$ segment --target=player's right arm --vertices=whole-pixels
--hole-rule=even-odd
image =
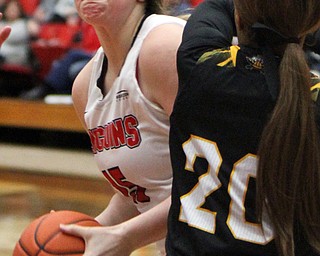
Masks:
[[[11,27],[9,26],[4,26],[6,27],[2,27],[0,30],[0,48],[3,43],[8,37],[11,31]],[[0,14],[0,19],[2,19],[2,15],[3,16],[1,12]]]
[[[86,126],[84,118],[84,114],[88,98],[88,91],[93,64],[93,60],[92,58],[80,72],[76,78],[73,84],[72,91],[72,98],[74,107],[77,114],[77,115],[86,131],[87,130],[87,126]]]

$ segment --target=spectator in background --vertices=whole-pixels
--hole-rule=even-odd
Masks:
[[[6,3],[4,8],[3,19],[0,23],[0,27],[1,29],[9,25],[12,29],[12,31],[6,42],[4,42],[1,48],[1,55],[0,53],[1,63],[7,64],[26,65],[26,66],[30,65],[30,32],[28,28],[28,24],[27,19],[20,4],[18,0],[11,0]]]
[[[40,4],[39,5],[36,9],[33,15],[33,18],[37,20],[37,21],[41,23],[48,22],[55,22],[60,21],[65,22],[68,18],[70,15],[74,15],[77,13],[75,9],[73,0],[41,0]]]
[[[77,18],[77,13],[74,4],[73,0],[41,0],[39,6],[37,7],[29,21],[29,26],[32,30],[34,35],[37,35],[40,31],[42,25],[48,23],[73,23]]]
[[[77,34],[75,39],[76,43],[70,50],[59,59],[53,62],[51,69],[48,73],[44,79],[42,84],[22,93],[20,96],[22,99],[29,100],[37,100],[42,99],[49,94],[71,94],[72,85],[75,78],[80,71],[87,63],[93,56],[96,51],[100,45],[99,41],[94,30],[91,25],[84,22],[82,22],[80,27],[81,31]]]
[[[11,33],[1,47],[0,58],[0,96],[18,96],[26,86],[32,86],[34,81],[34,73],[36,66],[36,61],[32,53],[30,45],[31,33],[28,26],[28,20],[19,1],[17,0],[10,0],[5,3],[4,9],[3,18],[0,22],[0,29],[5,29],[9,26],[11,29]],[[29,83],[26,83],[26,79],[28,79]]]
[[[34,12],[32,16],[32,18],[36,19],[39,23],[47,22],[52,18],[57,0],[41,0],[40,3]]]
[[[1,16],[2,14],[4,11],[4,10],[7,0],[0,0],[0,10]],[[1,17],[2,19],[2,16]]]
[[[75,17],[78,17],[77,12],[77,11],[74,4],[74,0],[58,0],[55,6],[53,15],[51,19],[51,22],[68,22]]]
[[[174,16],[178,16],[185,13],[189,9],[192,7],[190,1],[188,0],[165,0],[164,3],[164,5],[167,7],[165,8],[171,12],[169,14]]]

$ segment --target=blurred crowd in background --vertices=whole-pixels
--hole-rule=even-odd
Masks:
[[[0,27],[7,25],[12,26],[12,31],[7,41],[3,44],[0,54],[0,96],[11,97],[17,97],[27,100],[40,100],[45,98],[48,94],[71,95],[72,83],[79,72],[92,57],[99,46],[99,42],[94,30],[90,25],[85,23],[79,18],[74,5],[74,0],[0,0],[0,10],[3,14],[3,18],[0,22]],[[170,15],[178,16],[191,13],[193,9],[204,0],[164,0],[164,4]],[[306,49],[306,55],[309,61],[311,69],[316,73],[320,73],[320,56],[312,50]]]
[[[0,56],[0,96],[6,96],[19,97],[23,99],[32,100],[42,99],[47,95],[51,93],[56,94],[70,94],[74,78],[81,69],[92,56],[99,46],[99,42],[93,29],[91,26],[81,21],[74,6],[74,0],[0,0],[0,10],[3,14],[3,18],[0,23],[0,26],[11,25],[12,31],[8,39],[2,46]]]

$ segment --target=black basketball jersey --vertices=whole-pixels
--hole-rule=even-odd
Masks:
[[[232,1],[224,0],[213,0],[202,3],[190,19],[186,27],[182,44],[178,53],[179,90],[171,117],[170,145],[173,173],[172,204],[169,215],[166,247],[168,256],[204,255],[217,256],[278,256],[273,240],[274,236],[270,222],[266,215],[261,225],[256,219],[255,200],[255,180],[258,162],[257,151],[261,134],[275,103],[267,85],[264,72],[264,61],[259,50],[230,44],[234,29],[232,22]],[[313,96],[316,102],[319,87],[318,80],[314,79]],[[302,245],[303,255],[312,255],[308,246]],[[212,21],[210,15],[217,18]],[[206,22],[206,17],[211,22]]]

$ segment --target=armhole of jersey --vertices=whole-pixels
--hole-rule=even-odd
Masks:
[[[139,55],[136,61],[136,72],[135,70],[136,75],[136,79],[138,84],[140,84],[139,81]]]
[[[101,91],[104,96],[107,92],[105,92],[104,86],[104,82],[107,71],[108,65],[108,61],[106,57],[107,56],[104,56],[102,68],[101,73],[97,81],[97,86]]]

